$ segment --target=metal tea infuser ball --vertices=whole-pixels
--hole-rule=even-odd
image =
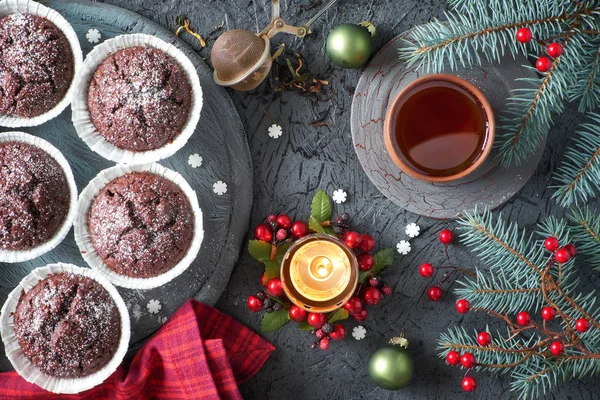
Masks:
[[[252,90],[261,84],[269,74],[272,64],[272,58],[270,52],[270,39],[279,33],[287,33],[302,38],[310,33],[309,26],[324,13],[335,4],[336,0],[331,1],[304,25],[299,27],[288,25],[280,16],[280,0],[272,0],[272,19],[269,25],[257,35],[245,30],[236,29],[227,31],[217,39],[213,46],[211,59],[214,69],[214,79],[217,84],[242,91]]]

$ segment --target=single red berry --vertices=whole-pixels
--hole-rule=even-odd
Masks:
[[[263,301],[259,299],[255,296],[252,295],[248,297],[247,302],[248,309],[253,312],[258,312],[262,310],[263,306]]]
[[[267,286],[267,290],[272,296],[276,297],[280,297],[284,294],[283,289],[280,278],[274,278],[269,281],[269,282]]]
[[[563,247],[567,250],[568,250],[571,256],[571,257],[575,257],[577,254],[577,249],[574,245],[570,244],[568,244]]]
[[[439,235],[439,239],[444,245],[448,245],[453,243],[454,239],[454,235],[452,231],[446,229],[441,231]]]
[[[260,278],[261,285],[264,287],[267,287],[269,281],[270,280],[266,279],[265,273],[263,272]]]
[[[556,42],[554,42],[549,45],[548,44],[547,51],[548,55],[555,58],[560,56],[563,52],[563,47],[560,43]]]
[[[275,215],[272,214],[267,217],[267,222],[270,223],[276,222],[276,217],[277,219],[276,215]]]
[[[477,382],[474,378],[470,376],[467,376],[463,378],[462,383],[462,387],[464,391],[468,392],[472,392],[476,390],[477,386]]]
[[[375,305],[379,303],[381,299],[382,295],[380,291],[376,288],[374,287],[370,287],[365,290],[363,297],[364,298],[364,302],[369,305]]]
[[[317,338],[320,339],[321,339],[326,336],[326,334],[322,329],[318,329],[314,331]]]
[[[320,340],[319,345],[322,350],[328,350],[330,346],[330,341],[328,337],[325,337]]]
[[[544,320],[549,321],[555,318],[556,314],[556,312],[554,308],[547,306],[545,307],[543,307],[541,311],[541,315]]]
[[[356,232],[353,231],[349,232],[345,235],[345,242],[350,248],[355,249],[359,247],[362,242],[362,238],[360,234]]]
[[[554,356],[558,356],[564,353],[564,348],[565,350],[563,343],[559,341],[554,341],[556,342],[552,342],[550,346],[550,351]]]
[[[565,247],[561,247],[563,248],[558,249],[555,254],[556,261],[560,263],[564,263],[568,262],[571,258],[571,254],[570,250]]]
[[[380,283],[378,279],[376,277],[373,277],[369,278],[369,285],[373,287],[378,287]]]
[[[524,311],[522,312],[520,312],[517,316],[517,323],[522,326],[527,326],[531,321],[531,317],[529,313]]]
[[[443,294],[443,293],[442,289],[437,286],[434,286],[430,288],[428,292],[428,296],[431,301],[438,301],[442,298]]]
[[[308,315],[307,322],[314,328],[319,329],[327,322],[327,318],[325,314],[315,313],[309,313]]]
[[[423,263],[419,268],[419,272],[422,277],[427,278],[431,277],[434,273],[435,271],[434,267],[431,264],[427,263]]]
[[[472,368],[476,365],[476,360],[475,356],[471,353],[467,352],[462,355],[460,361],[462,366],[467,369]]]
[[[364,321],[367,317],[368,316],[368,312],[367,309],[363,309],[353,314],[352,313],[352,317],[357,321],[360,322]]]
[[[285,229],[279,229],[276,234],[276,240],[278,241],[282,241],[286,239],[287,237],[287,230]]]
[[[346,330],[344,326],[340,324],[336,324],[335,323],[333,332],[330,333],[330,337],[331,339],[336,341],[344,339],[346,335]]]
[[[361,251],[367,253],[372,251],[375,247],[375,241],[372,236],[371,236],[367,234],[362,234],[361,237],[361,242],[358,248]]]
[[[525,27],[523,27],[518,30],[516,34],[516,39],[521,43],[528,43],[532,38],[532,33],[530,29]]]
[[[387,285],[383,285],[381,289],[382,294],[386,296],[388,296],[392,295],[392,291],[391,287]]]
[[[583,333],[587,331],[590,327],[590,323],[584,318],[579,318],[576,322],[576,327],[577,331]]]
[[[549,237],[544,241],[544,245],[547,250],[553,252],[557,250],[560,246],[560,244],[557,238],[553,237]]]
[[[541,55],[536,62],[536,66],[537,70],[541,72],[545,72],[549,71],[552,66],[552,62],[548,57],[542,56]]]
[[[477,337],[477,341],[480,346],[486,346],[490,344],[492,340],[492,339],[491,335],[487,332],[483,331],[484,332],[480,332]]]
[[[459,353],[455,351],[450,351],[447,353],[446,360],[449,365],[455,366],[459,364],[461,358]]]
[[[456,302],[455,307],[458,313],[464,314],[470,311],[471,306],[469,301],[465,299],[460,299]]]
[[[254,233],[255,238],[261,241],[268,242],[270,242],[272,238],[272,232],[270,228],[265,224],[260,224],[255,228]]]
[[[354,296],[349,299],[343,306],[346,311],[350,314],[355,314],[359,312],[363,309],[363,304],[361,300],[358,297]]]
[[[308,235],[309,231],[309,227],[308,226],[305,222],[301,221],[295,221],[291,226],[290,231],[291,229],[291,233],[294,238],[298,239],[307,235]]]
[[[307,316],[307,312],[303,309],[293,304],[290,308],[289,313],[290,319],[296,322],[301,322],[305,320]]]
[[[280,228],[286,229],[290,229],[292,225],[292,220],[288,215],[284,214],[281,214],[277,216],[275,220]]]
[[[370,271],[373,267],[375,262],[374,261],[374,257],[367,253],[362,253],[364,254],[360,254],[357,258],[359,265],[359,269],[362,271]]]

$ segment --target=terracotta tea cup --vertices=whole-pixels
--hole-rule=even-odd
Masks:
[[[392,102],[387,112],[384,124],[384,138],[387,151],[392,160],[403,172],[412,177],[429,182],[451,182],[459,180],[473,173],[486,161],[492,149],[495,135],[495,124],[494,113],[490,104],[480,89],[464,79],[448,74],[430,74],[417,79],[406,86],[396,97]],[[473,154],[477,155],[474,161],[464,168],[447,175],[443,174],[438,175],[424,173],[410,163],[400,148],[396,134],[396,121],[403,105],[415,94],[419,92],[419,87],[430,87],[436,82],[449,87],[454,87],[465,92],[479,105],[484,116],[485,127],[482,127],[483,132],[482,144]],[[440,157],[442,154],[446,149],[440,149]],[[430,154],[429,157],[436,157],[436,154]]]

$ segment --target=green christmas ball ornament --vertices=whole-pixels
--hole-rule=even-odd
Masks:
[[[367,62],[371,55],[373,47],[372,38],[375,34],[375,28],[370,22],[363,22],[359,25],[353,24],[343,24],[338,26],[329,34],[326,47],[327,53],[333,62],[337,65],[343,68],[359,68]]]
[[[389,390],[397,390],[403,388],[411,381],[414,371],[414,363],[409,353],[407,352],[408,342],[403,336],[390,339],[390,345],[376,351],[371,358],[369,365],[369,374],[371,378],[379,387]]]

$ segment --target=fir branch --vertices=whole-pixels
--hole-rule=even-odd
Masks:
[[[415,27],[408,38],[409,46],[400,50],[400,58],[411,64],[417,64],[432,72],[439,72],[447,65],[453,70],[460,65],[464,66],[481,65],[482,57],[489,62],[499,61],[508,49],[513,58],[518,54],[527,55],[526,46],[514,40],[516,29],[525,26],[529,27],[535,37],[550,37],[569,29],[574,20],[592,9],[575,2],[566,2],[562,3],[549,0],[529,1],[517,0],[487,2],[471,2],[480,4],[459,9],[459,12],[445,13],[446,21],[434,20],[428,24]]]
[[[522,78],[518,80],[531,84],[531,88],[515,89],[511,92],[511,96],[507,101],[507,106],[500,118],[496,146],[499,150],[498,158],[505,167],[515,164],[519,164],[527,156],[535,152],[539,143],[546,135],[552,124],[552,118],[556,115],[560,115],[564,109],[564,94],[571,84],[572,77],[567,68],[559,68],[563,55],[554,60],[550,69],[542,78]]]
[[[569,92],[569,101],[579,101],[579,106],[578,108],[580,112],[590,111],[596,109],[600,103],[600,38],[594,38],[586,45],[580,56],[581,67],[578,70],[574,71],[576,84],[573,85]]]
[[[577,134],[574,145],[570,147],[565,156],[565,160],[558,169],[553,178],[560,184],[552,187],[557,189],[553,196],[561,206],[566,207],[587,202],[591,198],[595,198],[600,188],[600,114],[590,113],[589,116],[592,122],[581,125],[581,129]]]
[[[488,210],[480,214],[468,214],[460,222],[463,232],[462,237],[471,250],[490,264],[491,278],[478,271],[476,281],[466,279],[456,291],[458,295],[470,296],[475,306],[470,310],[483,312],[506,323],[507,329],[506,338],[498,333],[494,335],[492,343],[487,346],[480,346],[476,341],[476,334],[469,335],[462,327],[451,328],[439,336],[438,347],[443,358],[452,350],[474,353],[477,363],[476,368],[512,374],[511,389],[519,392],[521,397],[535,397],[552,389],[561,381],[586,376],[600,371],[600,311],[594,293],[580,293],[576,291],[578,281],[573,261],[561,264],[545,250],[541,240],[536,240],[519,229],[516,223],[505,223],[500,217],[494,220]],[[509,315],[518,311],[538,309],[543,305],[550,306],[556,311],[561,330],[548,329],[546,320],[541,325],[533,321],[527,326],[520,326]],[[564,219],[550,218],[538,226],[538,233],[543,237],[554,236],[563,244],[571,243],[570,229]],[[600,221],[588,211],[572,215],[571,219],[584,220],[594,232],[600,229]],[[549,346],[554,340],[560,340],[566,346],[563,355],[555,356],[550,353]],[[583,317],[594,327],[583,334],[575,330],[575,320]]]
[[[539,310],[543,302],[543,297],[541,291],[541,281],[538,279],[520,279],[519,275],[507,273],[503,270],[500,270],[489,277],[477,270],[477,280],[468,279],[458,282],[461,286],[454,290],[456,294],[459,298],[464,298],[468,300],[473,308],[480,308],[493,309],[500,313],[516,313],[524,309],[530,309]]]
[[[475,253],[493,269],[504,269],[514,275],[516,280],[522,278],[532,280],[527,287],[536,287],[538,278],[543,274],[544,254],[543,249],[536,245],[533,235],[528,235],[524,230],[520,230],[516,224],[505,224],[500,215],[496,220],[488,209],[479,215],[477,209],[472,213],[465,213],[464,217],[458,221],[461,229],[463,242]],[[534,279],[530,278],[533,270],[539,276]]]
[[[585,257],[586,263],[596,270],[600,270],[600,215],[592,210],[588,207],[572,209],[568,217],[574,225],[572,229],[573,233],[573,237],[579,254]]]

